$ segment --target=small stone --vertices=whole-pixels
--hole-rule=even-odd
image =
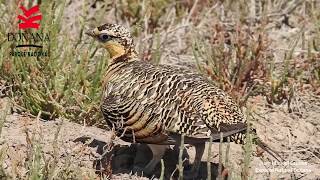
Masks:
[[[308,122],[305,122],[305,125],[307,132],[309,135],[313,135],[315,132],[315,126]]]
[[[274,139],[278,141],[284,141],[286,137],[285,138],[284,134],[279,133],[279,134],[274,135]]]

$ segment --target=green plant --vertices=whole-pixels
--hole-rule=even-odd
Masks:
[[[92,42],[89,46],[82,42],[80,45],[78,41],[69,41],[67,33],[62,33],[62,18],[65,1],[61,0],[60,3],[47,1],[42,2],[41,11],[48,13],[43,13],[42,25],[39,32],[49,34],[50,40],[44,47],[48,49],[49,57],[10,57],[6,50],[10,46],[15,45],[10,42],[5,41],[1,49],[0,64],[1,73],[0,77],[5,80],[8,84],[12,84],[11,95],[15,100],[16,105],[20,106],[21,110],[29,112],[35,116],[41,111],[42,113],[41,118],[46,119],[53,119],[59,117],[64,117],[79,123],[86,121],[87,124],[99,124],[99,119],[102,120],[98,107],[102,89],[102,80],[108,63],[108,59],[104,54],[96,55]],[[13,29],[18,24],[14,23],[9,29]],[[2,26],[0,32],[6,32]],[[17,8],[12,5],[12,9]],[[11,13],[12,17],[16,15]]]
[[[259,80],[266,81],[266,77],[268,70],[267,66],[269,58],[266,53],[268,46],[268,40],[266,36],[263,32],[256,32],[241,26],[233,30],[236,32],[232,33],[222,24],[217,24],[214,28],[210,41],[202,39],[195,41],[193,48],[193,52],[198,64],[199,70],[206,74],[216,83],[218,87],[226,91],[237,100],[240,105],[245,105],[246,101],[256,87],[255,86]],[[201,59],[203,63],[199,63]]]

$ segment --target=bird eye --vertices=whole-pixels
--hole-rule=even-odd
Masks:
[[[100,34],[99,37],[100,40],[104,42],[108,41],[110,38],[110,36],[106,34]]]

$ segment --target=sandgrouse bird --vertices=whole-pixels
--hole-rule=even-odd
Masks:
[[[222,132],[225,142],[229,136],[231,142],[243,144],[245,140],[247,127],[245,118],[238,106],[235,103],[226,93],[216,87],[207,78],[186,69],[179,67],[167,65],[156,65],[139,59],[134,48],[134,43],[131,35],[129,31],[121,25],[113,24],[104,24],[86,33],[101,43],[101,44],[109,53],[111,58],[106,75],[106,81],[101,108],[103,114],[109,126],[114,127],[119,137],[124,140],[129,142],[144,143],[148,144],[153,154],[153,158],[143,169],[145,173],[151,174],[155,167],[162,157],[166,149],[167,145],[175,145],[180,144],[181,135],[185,136],[185,143],[195,146],[196,152],[194,164],[191,171],[194,176],[197,176],[201,159],[204,151],[205,143],[211,136],[214,142],[220,142],[220,132]],[[269,148],[256,137],[252,142],[258,145],[264,149],[274,157],[279,155]],[[255,133],[255,129],[250,129],[251,133]]]

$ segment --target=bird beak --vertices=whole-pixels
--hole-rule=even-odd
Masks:
[[[90,35],[88,36],[95,37],[96,36],[93,30],[88,30],[90,31],[86,31],[85,34]]]

